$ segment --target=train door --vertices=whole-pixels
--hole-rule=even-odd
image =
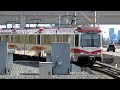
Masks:
[[[74,37],[74,47],[79,47],[79,34],[75,34]]]
[[[79,42],[80,38],[79,34],[74,34],[74,48],[79,48]],[[71,57],[73,57],[76,62],[79,55],[79,53],[71,53]]]
[[[74,34],[69,34],[68,42],[70,43],[70,47],[74,47]]]

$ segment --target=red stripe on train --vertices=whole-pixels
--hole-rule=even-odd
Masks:
[[[93,51],[91,52],[85,50],[73,48],[72,47],[71,52],[77,53],[81,53],[82,52],[88,54],[94,54],[103,52],[103,50],[102,49]]]

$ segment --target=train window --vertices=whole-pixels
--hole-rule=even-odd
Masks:
[[[58,42],[62,42],[62,35],[57,35],[57,39],[56,37],[57,41]]]
[[[29,44],[28,36],[30,35],[25,35],[25,39],[24,37],[25,41],[26,42],[24,43]]]
[[[60,35],[59,40],[61,43],[62,41],[62,35]]]
[[[12,34],[10,38],[11,38],[11,43],[15,42],[13,40],[14,36]]]
[[[68,37],[70,37],[66,34],[64,35],[63,36],[63,41],[61,42],[68,42]]]
[[[21,43],[24,43],[24,35],[21,35]]]
[[[1,39],[1,35],[0,37],[0,41],[3,41]]]
[[[87,34],[89,33],[85,33],[81,35],[81,41],[80,46],[85,47],[100,47],[100,35],[99,34],[91,33]]]
[[[70,41],[71,47],[74,47],[74,35],[70,35]]]
[[[49,34],[45,34],[47,35],[44,35],[44,44],[47,45],[51,44],[51,38]]]
[[[4,35],[3,38],[4,36],[4,41],[10,42],[9,41],[9,35]]]
[[[57,34],[57,38],[56,38],[58,43],[59,41],[60,43],[60,38],[59,40],[60,36],[60,35]]]
[[[40,44],[40,35],[37,35],[37,44]]]
[[[78,47],[79,45],[79,35],[77,33],[75,36],[75,46]]]
[[[50,35],[52,36],[52,42],[55,42],[55,35],[54,34]]]
[[[29,42],[30,44],[34,44],[34,35],[29,35]]]
[[[16,43],[20,43],[21,39],[20,35],[15,35],[16,40],[15,38],[16,42],[15,40]]]

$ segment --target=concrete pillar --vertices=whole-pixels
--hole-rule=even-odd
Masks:
[[[26,16],[21,15],[20,18],[20,28],[25,28],[26,26]]]

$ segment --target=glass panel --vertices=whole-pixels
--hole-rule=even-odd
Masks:
[[[77,33],[75,36],[75,46],[78,47],[79,45],[79,35]]]
[[[100,35],[96,33],[85,33],[81,35],[81,41],[80,46],[85,47],[99,47],[100,45]]]

